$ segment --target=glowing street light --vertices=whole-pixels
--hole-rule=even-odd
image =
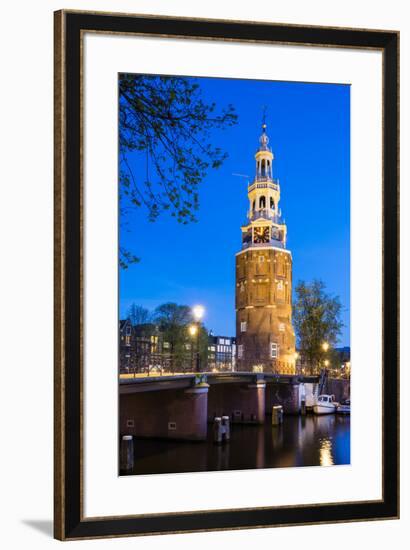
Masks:
[[[328,367],[330,363],[330,361],[326,359],[324,362],[325,367]]]
[[[323,341],[322,346],[323,351],[327,352],[329,348],[329,344],[328,342],[324,342]]]
[[[194,318],[197,322],[201,320],[203,317],[205,312],[205,308],[201,305],[195,305],[192,309],[192,313]]]
[[[193,337],[197,334],[198,330],[197,326],[195,325],[190,325],[188,329],[189,330],[189,334]]]
[[[205,308],[201,305],[195,305],[192,309],[192,315],[194,319],[194,324],[189,327],[189,332],[192,337],[195,337],[196,343],[196,371],[199,372],[200,370],[200,357],[199,344],[200,322],[203,317],[205,312]]]

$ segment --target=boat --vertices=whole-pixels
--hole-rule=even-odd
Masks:
[[[314,414],[331,414],[335,413],[337,408],[338,404],[334,399],[334,395],[321,394],[318,398],[316,402],[313,407]]]
[[[337,406],[336,411],[339,414],[350,414],[350,400],[346,400],[344,401],[343,401]]]

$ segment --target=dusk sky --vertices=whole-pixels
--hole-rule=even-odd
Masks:
[[[232,102],[238,116],[238,123],[228,129],[213,131],[211,142],[229,153],[229,157],[218,170],[210,170],[200,187],[199,222],[181,226],[166,212],[153,223],[148,221],[147,212],[141,208],[135,211],[127,231],[120,230],[120,244],[141,258],[140,262],[120,271],[120,317],[124,318],[131,302],[152,310],[166,301],[189,305],[202,304],[207,308],[203,324],[216,335],[235,336],[235,254],[241,250],[241,225],[245,224],[248,203],[246,179],[232,174],[245,174],[252,182],[255,171],[255,155],[261,130],[263,109],[266,105],[267,132],[274,155],[273,176],[280,181],[281,193],[280,208],[287,224],[288,236],[287,246],[293,256],[293,287],[300,279],[309,282],[316,278],[325,281],[328,293],[339,296],[343,307],[342,319],[345,325],[338,345],[350,345],[350,89],[348,85],[319,84],[208,78],[197,78],[203,99],[208,102],[215,101],[221,108]],[[134,173],[145,172],[146,166],[131,158]]]

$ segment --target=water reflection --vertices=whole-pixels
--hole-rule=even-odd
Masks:
[[[268,419],[263,426],[250,426],[232,425],[231,440],[227,445],[215,445],[212,440],[212,430],[208,429],[209,435],[207,442],[181,442],[161,440],[134,439],[135,460],[133,474],[164,473],[284,467],[319,466],[350,464],[350,420],[349,416],[325,415],[324,416],[286,417],[282,426],[271,426]]]
[[[334,465],[334,463],[332,453],[332,443],[331,439],[323,439],[321,440],[320,451],[320,465],[323,466],[329,466]]]

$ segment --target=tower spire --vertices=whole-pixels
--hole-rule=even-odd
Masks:
[[[270,150],[269,146],[268,148],[269,138],[266,132],[267,125],[266,120],[266,112],[267,108],[265,105],[263,109],[262,120],[262,133],[260,136],[259,140],[260,148],[259,146],[259,151],[270,151]]]
[[[236,333],[237,343],[238,371],[269,372],[288,374],[295,374],[295,337],[291,321],[292,313],[291,297],[292,293],[292,259],[290,251],[286,247],[287,228],[279,211],[280,191],[279,181],[273,178],[272,163],[274,156],[269,146],[266,119],[266,107],[262,114],[262,131],[259,138],[259,146],[255,155],[256,168],[254,181],[248,184],[249,208],[246,223],[241,227],[242,237],[242,250],[236,254],[236,312],[237,328]]]
[[[262,128],[266,127],[266,116],[267,106],[265,105],[263,106],[262,119]]]

